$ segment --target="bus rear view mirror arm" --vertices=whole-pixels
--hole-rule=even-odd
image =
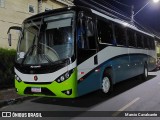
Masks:
[[[8,43],[10,47],[11,45],[11,35],[12,34],[8,33]]]
[[[7,34],[9,34],[11,29],[16,30],[18,30],[22,32],[22,28],[18,26],[11,26],[8,30]]]
[[[10,32],[11,29],[16,30],[20,30],[18,31],[22,32],[22,28],[18,26],[11,26],[8,30],[7,35],[8,33],[8,42],[10,47],[11,45],[11,43],[12,39],[11,41],[12,37],[10,36],[12,36]]]

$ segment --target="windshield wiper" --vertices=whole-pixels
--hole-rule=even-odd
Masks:
[[[23,65],[25,61],[28,56],[33,53],[33,52],[35,48],[40,49],[38,46],[33,44],[29,49],[25,55],[23,61],[22,59],[22,63]],[[54,63],[47,57],[49,56],[43,55],[46,60],[51,63]]]
[[[44,57],[48,62],[53,63],[50,59],[49,57],[44,54]]]

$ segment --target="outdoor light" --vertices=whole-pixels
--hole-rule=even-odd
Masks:
[[[154,3],[158,3],[160,0],[153,0]]]
[[[135,8],[133,7],[132,6],[132,11],[131,20],[132,24],[134,21],[134,17],[140,12],[150,3],[152,2],[151,1],[147,2],[144,6],[141,7],[143,8],[140,9],[135,13],[133,9]],[[153,0],[154,3],[158,3],[160,0]]]

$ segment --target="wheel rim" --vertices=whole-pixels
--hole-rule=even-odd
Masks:
[[[148,75],[148,71],[146,67],[145,68],[145,77],[149,76]]]
[[[104,93],[108,93],[108,92],[110,88],[110,81],[108,77],[104,77],[103,80],[102,85],[102,89]]]

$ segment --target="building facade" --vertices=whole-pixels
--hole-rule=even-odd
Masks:
[[[21,26],[23,20],[29,17],[38,13],[43,12],[47,10],[55,9],[67,6],[71,6],[73,1],[71,0],[0,0],[0,48],[16,49],[17,43],[18,41],[18,37],[19,31],[11,31],[12,35],[12,47],[9,47],[8,44],[8,39],[7,32],[9,27],[12,26]]]

